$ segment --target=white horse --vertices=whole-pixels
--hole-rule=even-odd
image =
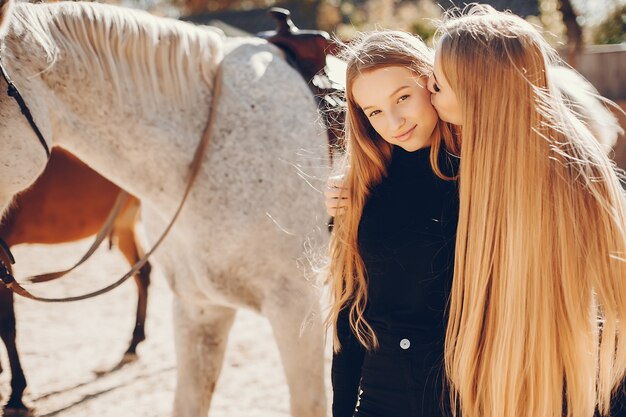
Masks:
[[[550,69],[551,78],[555,86],[562,95],[570,109],[587,127],[598,141],[605,152],[609,153],[615,145],[619,136],[623,131],[615,115],[610,111],[609,106],[619,110],[619,106],[601,96],[597,89],[586,79],[572,68],[561,66],[555,66]]]
[[[173,416],[206,417],[221,367],[229,330],[238,308],[249,308],[269,318],[277,342],[290,391],[292,416],[302,417],[326,416],[322,331],[317,290],[305,278],[301,260],[304,248],[312,235],[323,236],[324,211],[321,196],[302,176],[327,165],[325,141],[312,95],[298,73],[288,66],[277,49],[262,40],[225,38],[215,31],[131,10],[94,3],[15,4],[10,0],[0,0],[0,57],[13,81],[18,86],[49,146],[59,144],[74,153],[106,177],[141,198],[145,208],[143,216],[149,238],[154,241],[172,215],[184,190],[189,165],[207,122],[216,68],[220,61],[224,72],[223,92],[217,108],[217,122],[199,175],[178,221],[156,256],[174,294],[175,343],[178,369]],[[46,165],[46,153],[13,99],[5,94],[6,84],[0,77],[0,213],[6,209],[14,195],[30,185]]]

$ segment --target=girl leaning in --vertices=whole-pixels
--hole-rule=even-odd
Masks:
[[[625,194],[615,168],[585,125],[573,114],[557,90],[548,68],[559,63],[557,55],[534,27],[521,18],[477,4],[463,15],[449,18],[440,28],[433,74],[429,82],[433,105],[442,119],[459,126],[462,138],[459,173],[460,202],[454,274],[445,342],[445,365],[453,402],[465,417],[555,417],[560,416],[591,417],[597,409],[604,415],[609,412],[611,398],[626,372],[626,217]]]
[[[592,416],[596,406],[606,414],[612,392],[624,375],[624,330],[624,196],[614,169],[589,132],[568,108],[546,73],[547,66],[557,63],[541,36],[522,20],[481,6],[470,14],[486,27],[471,27],[463,33],[463,18],[449,20],[439,47],[437,66],[429,86],[434,94],[433,100],[443,119],[456,124],[463,135],[460,172],[461,208],[454,286],[451,281],[457,204],[454,178],[460,140],[442,123],[422,148],[404,153],[398,135],[389,134],[388,126],[420,126],[428,107],[409,117],[395,114],[406,98],[383,89],[400,66],[419,75],[427,72],[428,54],[420,40],[398,34],[366,34],[348,50],[347,92],[348,112],[345,200],[335,192],[327,193],[329,209],[340,209],[331,243],[331,292],[333,302],[328,324],[336,324],[335,353],[333,358],[334,416],[353,416],[358,390],[361,386],[357,416],[435,416],[444,414],[444,386],[450,386],[451,412],[468,416]],[[442,223],[435,234],[424,219],[437,212]],[[451,53],[445,36],[468,37]],[[527,61],[533,43],[540,45],[541,58]],[[461,62],[473,53],[477,56],[471,72]],[[444,194],[421,187],[429,177]],[[425,170],[424,157],[427,152],[432,163]],[[415,55],[408,64],[397,58]],[[442,368],[445,341],[445,378]],[[424,212],[431,202],[437,209]]]
[[[453,274],[454,239],[458,215],[457,187],[455,179],[458,163],[456,141],[448,125],[439,121],[426,88],[427,76],[432,70],[434,54],[420,39],[402,32],[383,31],[364,34],[345,48],[343,56],[347,63],[346,84],[347,113],[346,132],[345,186],[351,203],[344,213],[336,217],[331,242],[330,285],[333,303],[327,323],[335,327],[332,379],[334,392],[333,417],[404,417],[441,415],[442,391],[444,380],[442,361],[446,324],[445,311]]]

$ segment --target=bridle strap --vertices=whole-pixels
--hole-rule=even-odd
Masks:
[[[216,109],[221,95],[222,85],[222,65],[221,62],[216,70],[214,81],[214,86],[213,97],[209,112],[209,118],[202,138],[196,149],[193,160],[190,166],[189,175],[186,188],[180,203],[172,219],[152,248],[122,277],[117,281],[110,285],[102,289],[79,296],[60,298],[46,298],[33,295],[23,288],[17,283],[4,264],[0,260],[0,278],[8,288],[12,290],[17,294],[33,300],[45,302],[66,302],[83,300],[103,294],[117,287],[140,270],[152,254],[160,245],[171,229],[181,211],[199,171],[202,161],[206,153],[215,122]],[[4,248],[0,239],[0,248],[4,249],[9,253],[8,247]]]
[[[15,100],[18,104],[22,113],[27,120],[39,140],[45,151],[48,159],[51,156],[50,149],[42,134],[34,120],[30,111],[18,89],[9,77],[0,57],[0,72],[7,84],[7,94]]]
[[[4,254],[10,263],[13,264],[15,263],[15,259],[11,251],[10,250],[9,246],[1,237],[0,239],[0,250],[2,250]]]
[[[39,283],[52,281],[62,277],[71,272],[89,259],[107,237],[111,235],[115,222],[120,212],[130,198],[130,194],[122,189],[118,195],[115,202],[104,223],[87,252],[82,256],[80,260],[71,267],[67,269],[59,271],[40,274],[23,279],[32,283]]]

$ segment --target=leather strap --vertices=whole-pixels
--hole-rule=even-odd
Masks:
[[[130,198],[130,194],[123,190],[121,190],[105,222],[96,236],[93,243],[88,250],[79,261],[70,268],[64,270],[37,275],[23,279],[33,283],[39,283],[51,281],[62,277],[75,269],[89,259],[98,248],[104,239],[109,236],[113,227],[114,223],[122,208]]]
[[[45,150],[48,160],[51,155],[50,149],[45,140],[41,132],[35,122],[30,111],[21,94],[17,88],[9,77],[0,57],[0,72],[7,84],[7,94],[15,100],[18,104],[22,113],[27,120]]]
[[[119,286],[129,278],[138,272],[152,254],[160,245],[171,229],[179,214],[188,196],[199,171],[201,164],[206,152],[215,122],[215,115],[222,88],[222,66],[220,62],[214,78],[214,86],[213,97],[209,113],[209,118],[202,138],[196,149],[193,160],[190,166],[189,174],[186,188],[180,203],[172,219],[152,248],[123,276],[115,282],[104,288],[93,292],[78,296],[59,298],[48,298],[33,295],[17,283],[4,264],[0,260],[0,278],[5,284],[9,288],[19,295],[33,300],[45,302],[66,302],[83,300],[103,294]]]

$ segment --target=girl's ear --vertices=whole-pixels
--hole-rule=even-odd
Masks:
[[[14,0],[0,0],[0,37],[4,37],[7,29]]]

